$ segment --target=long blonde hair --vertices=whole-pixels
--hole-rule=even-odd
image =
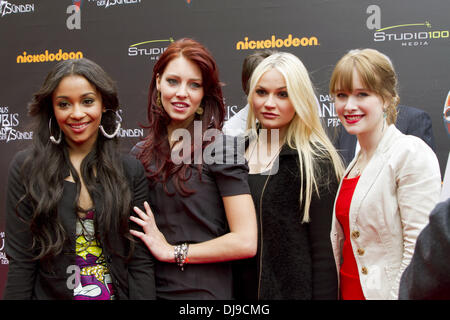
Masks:
[[[388,102],[385,112],[387,116],[386,120],[388,124],[395,124],[397,115],[397,106],[400,101],[397,90],[398,80],[391,60],[384,54],[374,49],[353,49],[343,56],[337,63],[331,76],[329,89],[332,97],[339,91],[352,91],[353,77],[353,71],[356,70],[363,84],[371,91],[381,96],[384,102]]]
[[[252,97],[255,91],[255,88],[261,77],[269,70],[275,69],[282,74],[286,82],[288,96],[295,110],[294,118],[290,121],[287,129],[284,142],[291,148],[297,150],[299,157],[299,164],[301,177],[305,179],[305,188],[301,182],[300,197],[300,203],[304,202],[304,209],[303,222],[309,222],[310,219],[309,212],[312,196],[314,191],[320,196],[317,182],[321,174],[314,165],[316,161],[328,159],[332,162],[337,181],[341,179],[344,170],[341,159],[327,135],[321,123],[318,111],[318,104],[312,84],[307,71],[303,64],[295,55],[284,52],[280,52],[272,55],[262,61],[255,70],[251,78],[248,102],[250,106],[247,122],[247,127],[250,133],[256,133],[256,119],[253,109]]]

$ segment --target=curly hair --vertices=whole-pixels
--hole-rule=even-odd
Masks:
[[[74,204],[77,208],[81,187],[80,177],[70,161],[68,153],[68,146],[64,138],[58,146],[50,142],[49,120],[54,116],[52,100],[53,93],[63,78],[73,75],[78,75],[83,77],[100,92],[104,108],[115,111],[120,107],[115,84],[102,68],[90,60],[84,58],[76,60],[67,60],[59,63],[50,71],[41,87],[34,95],[28,107],[29,115],[33,117],[34,134],[29,157],[25,161],[22,170],[22,178],[24,182],[26,193],[19,203],[24,202],[30,203],[33,211],[30,223],[30,227],[33,238],[33,249],[38,250],[35,259],[49,259],[61,253],[68,236],[62,225],[58,216],[58,204],[63,196],[65,174],[69,170],[76,184],[77,192]],[[95,146],[83,160],[80,169],[81,177],[96,207],[96,213],[94,217],[95,230],[98,237],[102,236],[109,247],[109,233],[118,232],[127,238],[131,239],[128,229],[129,222],[128,216],[131,209],[131,191],[124,174],[123,166],[118,149],[118,138],[108,139],[99,133]],[[107,116],[107,112],[102,118],[102,124],[107,132],[113,131],[115,126],[115,119]],[[54,120],[50,131],[59,130]],[[101,194],[102,203],[95,203]]]

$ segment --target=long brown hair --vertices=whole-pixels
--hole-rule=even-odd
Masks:
[[[174,164],[171,159],[171,152],[168,140],[167,127],[171,120],[166,111],[157,103],[158,93],[156,86],[157,76],[163,74],[166,67],[175,58],[182,56],[197,65],[201,71],[204,94],[201,104],[204,111],[202,116],[196,115],[196,120],[202,120],[202,135],[208,129],[216,129],[221,130],[224,121],[225,111],[221,86],[217,65],[210,51],[201,44],[193,39],[183,38],[172,43],[159,58],[153,69],[153,74],[149,88],[147,117],[148,125],[142,126],[148,129],[148,135],[144,139],[137,157],[144,165],[147,177],[150,181],[163,183],[166,193],[170,194],[166,187],[167,182],[172,176],[177,191],[184,195],[189,195],[196,191],[187,189],[184,184],[191,176],[191,165],[186,163]],[[187,129],[193,138],[193,121]],[[191,143],[191,159],[194,153],[194,141]],[[203,142],[202,149],[210,142]],[[202,170],[200,164],[197,170]]]
[[[103,69],[93,61],[84,58],[77,60],[68,60],[58,63],[48,74],[40,89],[34,94],[29,106],[29,115],[33,117],[34,133],[30,154],[25,160],[21,174],[26,193],[17,204],[17,208],[24,205],[30,205],[32,209],[30,226],[33,242],[32,248],[36,250],[35,259],[48,261],[62,252],[65,244],[70,239],[59,218],[58,205],[63,197],[65,175],[68,168],[74,179],[77,191],[73,206],[77,207],[81,186],[80,178],[84,181],[87,189],[95,204],[96,212],[94,219],[96,236],[105,240],[103,244],[109,247],[113,253],[117,253],[110,242],[110,235],[117,233],[129,240],[133,239],[129,233],[129,214],[132,209],[132,197],[129,184],[126,178],[118,147],[118,138],[108,139],[99,133],[95,146],[83,160],[81,166],[80,177],[71,163],[69,158],[67,144],[63,138],[60,144],[56,145],[50,142],[49,120],[54,116],[52,101],[52,94],[63,78],[73,75],[78,75],[83,77],[100,92],[104,107],[108,110],[116,111],[120,106],[115,83]],[[107,112],[102,118],[102,124],[107,132],[111,132],[115,129],[114,117],[108,117],[114,112]],[[57,121],[53,121],[52,132],[58,132]],[[103,201],[95,203],[101,197]],[[17,214],[21,213],[16,209]],[[133,242],[129,243],[133,247]],[[59,134],[63,135],[61,130]]]

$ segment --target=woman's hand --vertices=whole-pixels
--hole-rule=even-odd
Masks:
[[[130,216],[130,220],[134,222],[143,228],[143,232],[138,231],[134,230],[129,230],[132,235],[141,239],[152,253],[154,257],[160,261],[167,262],[174,262],[174,250],[173,246],[168,243],[163,235],[158,228],[155,221],[154,216],[148,203],[145,200],[144,205],[146,212],[144,212],[137,207],[134,207],[134,210],[139,217]]]
[[[233,196],[223,197],[223,201],[230,232],[215,238],[205,241],[197,243],[190,243],[189,247],[188,258],[190,264],[214,263],[253,257],[256,253],[257,249],[257,228],[255,208],[250,194],[243,194]],[[175,263],[174,246],[168,243],[164,236],[159,230],[155,222],[153,214],[148,203],[144,201],[145,212],[136,207],[134,209],[138,217],[130,217],[131,220],[143,228],[143,233],[135,230],[130,230],[131,234],[141,239],[149,249],[156,259],[160,261]]]

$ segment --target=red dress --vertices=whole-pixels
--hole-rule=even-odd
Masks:
[[[342,300],[365,300],[360,281],[357,264],[354,256],[350,239],[349,220],[349,213],[352,197],[360,176],[353,178],[344,178],[342,184],[336,204],[336,216],[343,229],[345,237],[342,254],[343,258],[343,262],[340,268],[340,296]]]

